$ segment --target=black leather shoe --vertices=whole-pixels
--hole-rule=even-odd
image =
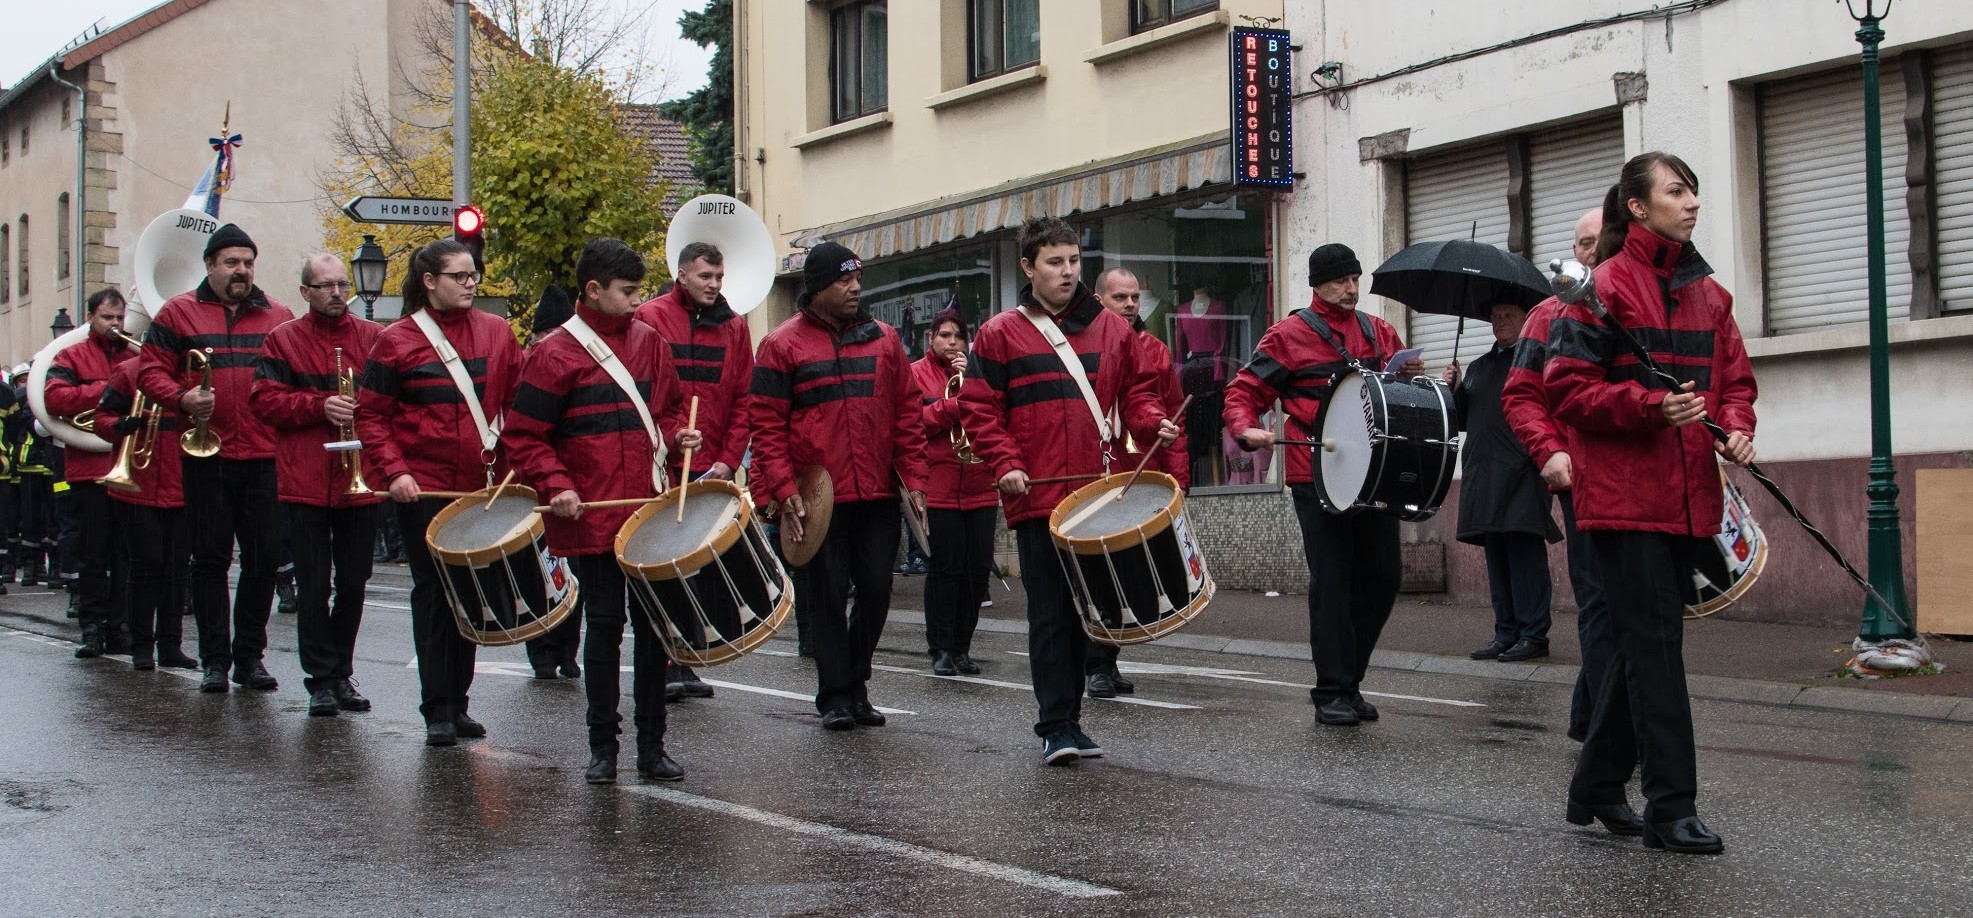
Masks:
[[[854,729],[857,722],[849,710],[841,708],[832,708],[822,713],[821,719],[822,726],[826,729],[836,731],[846,731]]]
[[[337,700],[332,690],[327,685],[316,688],[310,691],[310,702],[308,708],[309,717],[330,717],[337,716],[340,710]]]
[[[83,629],[81,644],[74,653],[74,657],[78,659],[89,659],[103,656],[106,650],[100,629],[92,626]]]
[[[295,583],[291,580],[276,580],[276,593],[278,601],[276,610],[278,614],[290,615],[298,613],[298,598]]]
[[[155,671],[156,665],[152,649],[148,647],[132,649],[131,654],[132,667],[135,671]]]
[[[1521,640],[1498,656],[1499,662],[1521,662],[1539,658],[1545,658],[1549,656],[1549,646],[1545,643],[1537,643],[1527,640]]]
[[[867,702],[860,701],[855,704],[852,710],[852,717],[855,723],[860,726],[871,727],[884,726],[887,721],[884,715]]]
[[[1117,697],[1117,688],[1114,682],[1107,673],[1097,673],[1087,676],[1087,693],[1091,698],[1107,699]]]
[[[584,775],[586,783],[594,785],[612,784],[616,782],[617,770],[615,749],[608,751],[592,751],[592,756]]]
[[[660,751],[653,753],[640,753],[637,762],[637,769],[640,777],[645,780],[660,781],[681,781],[685,774],[684,769],[669,756]]]
[[[441,720],[427,724],[425,744],[431,747],[447,747],[456,745],[458,741],[458,735],[452,720]]]
[[[1509,649],[1511,645],[1495,640],[1484,647],[1469,653],[1469,659],[1484,660],[1496,659]]]
[[[553,680],[558,678],[556,664],[544,659],[530,660],[533,678],[543,680]]]
[[[674,678],[677,678],[683,696],[690,698],[714,698],[714,688],[702,681],[696,673],[688,667],[674,664],[676,668]]]
[[[217,694],[226,693],[230,690],[225,669],[212,667],[205,670],[200,685],[200,692]]]
[[[561,663],[559,667],[559,673],[564,678],[576,679],[582,677],[582,671],[576,660],[568,660]]]
[[[462,738],[481,738],[487,735],[487,727],[462,711],[453,718],[453,722],[457,735]]]
[[[938,651],[933,655],[932,671],[935,675],[944,676],[954,676],[958,675],[957,663],[953,655],[946,651]]]
[[[277,679],[270,674],[260,659],[248,662],[236,663],[232,678],[234,683],[259,691],[272,691],[278,689],[279,684]]]
[[[1369,722],[1378,720],[1380,716],[1378,709],[1372,704],[1359,695],[1350,699],[1351,706],[1361,721]]]
[[[1117,667],[1113,664],[1109,669],[1108,675],[1118,695],[1133,695],[1135,690],[1135,685],[1121,674]]]
[[[160,664],[167,667],[191,670],[199,669],[198,660],[184,654],[177,646],[171,647],[159,647],[157,653],[157,659]]]
[[[1706,827],[1698,816],[1690,816],[1667,823],[1650,823],[1642,825],[1642,842],[1645,847],[1687,854],[1715,854],[1723,851],[1723,840]]]
[[[956,656],[955,663],[956,667],[961,674],[968,675],[979,675],[983,670],[968,654],[962,653]]]
[[[1341,726],[1353,726],[1361,723],[1361,718],[1351,701],[1345,698],[1336,698],[1317,707],[1316,720],[1324,725]]]
[[[339,680],[330,687],[340,709],[353,712],[366,712],[372,710],[372,703],[366,698],[357,692],[352,682],[348,680]]]
[[[1612,804],[1586,804],[1571,799],[1567,805],[1565,820],[1575,825],[1586,826],[1594,820],[1601,823],[1610,833],[1621,836],[1638,836],[1644,833],[1644,822],[1626,801]]]

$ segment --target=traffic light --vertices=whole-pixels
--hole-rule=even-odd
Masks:
[[[485,223],[483,211],[475,205],[461,205],[455,209],[453,221],[454,240],[466,246],[473,256],[475,270],[484,271],[483,251],[485,240],[484,227]]]

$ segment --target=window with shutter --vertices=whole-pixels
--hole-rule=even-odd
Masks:
[[[1600,209],[1607,190],[1615,183],[1626,160],[1622,116],[1612,116],[1535,134],[1530,141],[1530,206],[1532,238],[1531,260],[1546,274],[1551,259],[1572,259],[1575,224],[1587,210]]]
[[[1489,143],[1416,158],[1408,164],[1406,174],[1406,219],[1408,244],[1448,239],[1474,239],[1506,249],[1509,226],[1508,195],[1509,177],[1505,146],[1497,140]],[[1426,365],[1435,371],[1452,359],[1459,321],[1456,317],[1410,311],[1405,341],[1408,346],[1423,348]],[[1487,351],[1493,340],[1487,321],[1466,321],[1466,333],[1457,350],[1462,364]]]
[[[1934,126],[1933,132],[1937,259],[1941,310],[1973,311],[1973,46],[1963,46],[1934,56],[1932,79]]]

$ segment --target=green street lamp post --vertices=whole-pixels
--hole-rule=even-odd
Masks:
[[[1860,25],[1855,35],[1862,47],[1866,165],[1872,456],[1868,471],[1868,577],[1880,596],[1898,608],[1886,609],[1873,599],[1866,598],[1859,639],[1871,643],[1916,637],[1905,592],[1896,474],[1892,459],[1889,391],[1885,222],[1879,80],[1879,46],[1886,35],[1880,24],[1888,14],[1892,0],[1884,0],[1883,10],[1877,9],[1877,0],[1863,0],[1865,7],[1860,13],[1852,0],[1845,0],[1849,13]]]

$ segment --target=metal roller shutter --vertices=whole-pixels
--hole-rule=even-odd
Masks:
[[[1852,68],[1764,85],[1760,90],[1767,327],[1771,334],[1789,334],[1863,324],[1869,311],[1863,106],[1860,68]],[[1905,201],[1904,87],[1896,63],[1886,62],[1881,92],[1887,274],[1890,318],[1895,321],[1907,316],[1910,297],[1909,222]]]
[[[1532,235],[1532,261],[1546,273],[1549,260],[1573,258],[1574,226],[1586,210],[1599,209],[1610,186],[1615,184],[1626,158],[1621,115],[1614,115],[1535,135],[1530,142],[1530,187]]]
[[[1942,310],[1973,310],[1973,45],[1938,54],[1933,61],[1934,138],[1938,275]]]
[[[1508,169],[1504,144],[1490,144],[1417,158],[1408,164],[1406,176],[1407,244],[1447,239],[1473,239],[1506,248],[1509,225],[1508,202]],[[1435,373],[1451,359],[1458,321],[1455,317],[1406,311],[1410,314],[1404,342],[1409,346],[1424,348],[1423,361]],[[1458,350],[1462,364],[1486,352],[1492,342],[1491,327],[1484,321],[1467,321],[1465,338]]]

